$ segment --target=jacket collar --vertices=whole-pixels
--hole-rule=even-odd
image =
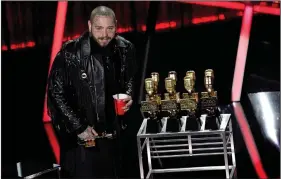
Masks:
[[[117,34],[115,38],[116,39],[116,43],[117,47],[121,47],[125,48],[126,46],[124,42],[124,40],[123,42],[118,34]]]

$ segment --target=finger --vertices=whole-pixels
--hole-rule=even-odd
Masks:
[[[128,108],[132,105],[133,101],[134,100],[130,100],[125,106],[127,108]]]
[[[125,102],[130,101],[132,98],[130,96],[124,99],[122,100]]]
[[[95,140],[95,135],[92,131],[91,134],[90,132],[86,139],[87,141],[91,140]]]
[[[131,108],[128,108],[124,109],[124,112],[130,111],[128,110]]]
[[[123,107],[121,108],[124,110],[129,109],[132,104],[132,100],[130,101]]]
[[[90,140],[92,138],[90,137],[92,136],[88,135],[82,138],[80,138],[81,140],[86,141]]]
[[[96,139],[92,136],[92,137],[87,138],[85,141],[91,141]]]
[[[92,133],[96,136],[98,136],[98,133],[93,129],[92,128]]]

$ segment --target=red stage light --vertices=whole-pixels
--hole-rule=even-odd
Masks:
[[[214,2],[213,1],[209,2],[197,1],[199,2],[189,1],[177,0],[178,2],[192,4],[200,5],[204,6],[217,7],[236,10],[243,10],[245,9],[245,5],[244,3],[236,2],[222,2],[218,1]],[[279,15],[280,17],[280,10],[279,5],[280,7],[280,3],[279,1],[275,1],[270,3],[272,4],[267,4],[271,2],[260,2],[259,5],[255,5],[253,6],[254,12],[259,13],[274,15]],[[198,19],[192,19],[195,25],[196,24],[209,22],[216,21],[216,17],[214,16],[209,16],[208,18],[206,17],[201,17]],[[176,24],[170,24],[173,22],[164,22],[156,25],[156,30],[164,30],[162,29],[172,28],[176,27]],[[20,48],[33,47],[22,43],[19,44],[13,44],[11,45],[11,49],[15,50]],[[126,28],[120,28],[117,30],[119,34],[120,33],[128,32],[132,31],[132,27],[128,27]],[[65,41],[78,37],[78,35],[76,35],[72,37],[66,37],[62,40]],[[1,50],[4,51],[8,50],[7,46],[3,45],[2,44]],[[238,16],[242,16],[244,12],[238,11],[240,12],[236,15]],[[146,29],[145,25],[141,26],[142,31],[145,31]],[[218,16],[220,20],[224,19],[222,16]]]
[[[44,123],[44,127],[50,144],[56,160],[58,165],[59,163],[60,165],[60,146],[56,136],[51,122],[46,122],[48,123]]]
[[[232,102],[239,102],[240,100],[242,88],[244,73],[246,62],[249,41],[252,22],[254,8],[250,6],[246,6],[242,22],[239,42],[238,47],[235,67],[233,79],[232,90]],[[242,108],[240,104],[234,103],[233,105],[236,118],[242,134],[249,154],[253,165],[259,178],[261,179],[268,178],[261,161],[260,156],[255,143],[253,136],[246,118]]]
[[[233,79],[232,92],[232,101],[235,102],[240,101],[240,99],[242,87],[243,80],[245,67],[247,55],[249,41],[253,14],[253,8],[249,6],[248,5],[245,9],[241,27],[240,37],[237,52],[236,62]]]
[[[53,62],[56,55],[59,51],[62,45],[63,38],[65,25],[67,9],[68,2],[66,1],[60,1],[58,2],[56,20],[54,34],[52,49],[50,62],[49,67],[49,72],[50,70]],[[58,164],[60,163],[60,147],[50,122],[51,120],[47,113],[47,103],[46,96],[47,98],[47,94],[46,92],[45,97],[43,113],[43,120],[47,134],[48,137],[50,141],[50,144],[52,148]]]
[[[244,140],[250,157],[253,165],[257,174],[260,179],[267,179],[268,177],[263,167],[259,153],[254,139],[250,128],[245,115],[242,107],[240,103],[233,103],[234,112],[236,117],[236,120],[241,130],[242,135]]]
[[[201,17],[193,18],[192,21],[193,24],[199,24],[212,22],[220,20],[225,20],[225,15],[223,14],[218,14],[220,15],[216,15]],[[165,22],[157,23],[155,29],[157,31],[159,31],[172,28],[172,29],[176,28],[177,24],[175,21],[171,21],[169,22]],[[35,42],[31,41],[30,42],[18,44],[14,44],[10,45],[13,47],[11,49],[15,50],[29,47],[33,47],[35,46]],[[117,29],[117,32],[120,33],[130,32],[134,30],[133,29],[132,27],[122,27]],[[63,42],[73,39],[77,38],[81,35],[79,34],[74,34],[76,35],[64,37],[62,41]],[[7,51],[8,49],[9,48],[5,45],[2,45],[1,51]],[[146,31],[146,25],[141,25],[141,29],[142,31]],[[242,11],[238,14],[237,12],[237,16],[241,16]],[[51,62],[50,65],[52,64]]]
[[[5,45],[2,45],[1,50],[3,51],[7,51],[8,49],[9,48]]]
[[[217,7],[229,9],[238,10],[243,10],[245,9],[245,5],[244,3],[236,2],[227,2],[213,1],[209,2],[199,1],[198,2],[192,1],[187,1],[177,0],[177,2],[192,4],[207,6],[213,7]],[[260,13],[272,15],[279,15],[280,17],[280,9],[278,8],[268,6],[264,6],[265,4],[263,5],[254,5],[253,7],[255,12]]]

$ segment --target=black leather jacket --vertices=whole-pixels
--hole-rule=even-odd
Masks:
[[[79,134],[85,130],[88,125],[93,126],[99,121],[99,113],[102,111],[98,108],[103,108],[105,104],[104,77],[104,71],[103,67],[95,57],[91,55],[91,46],[89,32],[86,32],[77,39],[66,42],[55,58],[49,76],[47,94],[48,112],[51,118],[56,131]],[[121,60],[121,69],[117,69],[120,73],[119,83],[123,92],[133,96],[133,87],[134,77],[136,70],[135,49],[132,43],[122,37],[117,35],[112,41],[114,41],[113,52]]]

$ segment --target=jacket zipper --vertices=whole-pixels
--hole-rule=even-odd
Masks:
[[[99,121],[99,118],[97,106],[98,105],[97,102],[97,98],[96,87],[94,83],[94,85],[95,99],[95,105],[96,113],[97,121]]]
[[[94,90],[95,100],[93,100],[93,95],[91,91],[92,101],[95,101],[95,107],[96,113],[97,121],[99,121],[99,118],[97,104],[98,106],[97,101],[97,95],[95,81],[95,75],[93,75],[93,82]],[[92,62],[91,64],[92,68],[92,70],[94,70],[94,66],[93,63],[94,65],[94,60],[92,56],[90,57]]]
[[[99,120],[99,118],[97,106],[97,96],[95,82],[91,83],[91,81],[88,81],[89,89],[92,103],[95,103],[95,111],[97,119],[98,122]],[[94,93],[95,97],[93,96],[92,91],[93,87],[94,89]],[[91,64],[91,68],[94,70],[93,64]],[[94,63],[92,56],[91,57],[92,63]],[[95,78],[94,74],[93,77],[94,78]],[[95,81],[95,79],[92,80]]]

